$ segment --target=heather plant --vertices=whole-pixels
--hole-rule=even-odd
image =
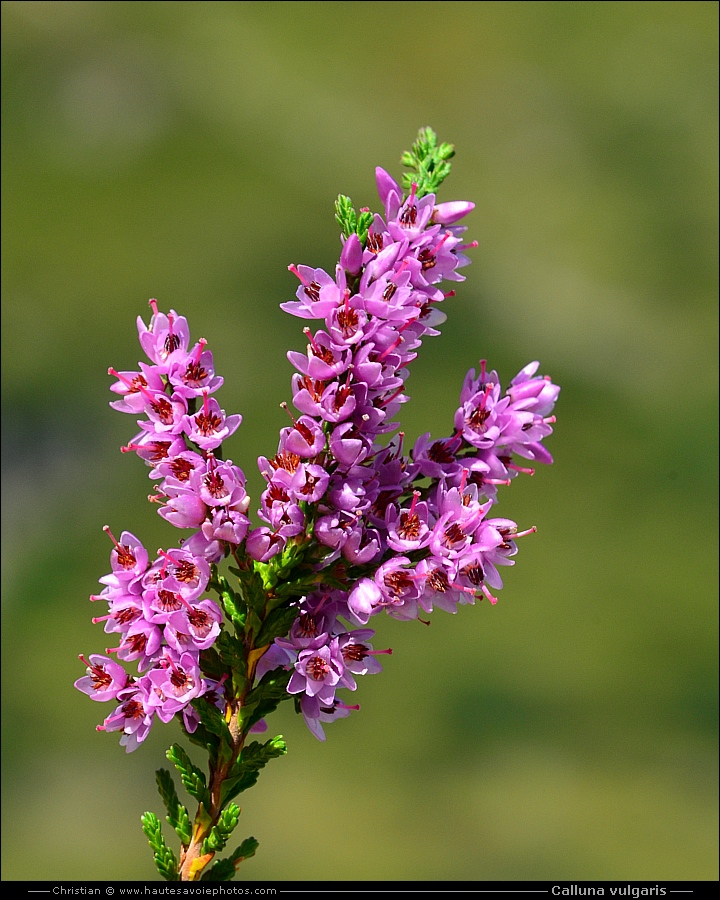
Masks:
[[[121,450],[138,455],[150,469],[159,515],[188,534],[173,547],[152,553],[131,532],[105,529],[113,545],[101,592],[90,599],[108,607],[98,618],[116,646],[84,659],[88,672],[75,683],[79,690],[114,707],[97,730],[117,733],[128,753],[140,747],[154,723],[177,719],[188,739],[207,755],[207,768],[198,767],[176,743],[166,753],[197,808],[192,816],[179,797],[170,771],[160,768],[156,778],[169,823],[180,840],[179,856],[166,844],[159,818],[149,811],[141,818],[159,873],[168,880],[228,880],[259,845],[252,836],[220,859],[239,820],[238,795],[254,785],[264,765],[287,752],[283,737],[255,739],[268,730],[267,718],[288,698],[317,739],[325,740],[325,726],[360,709],[348,700],[361,676],[381,672],[380,657],[393,651],[373,648],[370,619],[383,612],[399,620],[414,620],[486,599],[493,606],[502,583],[499,567],[513,565],[519,538],[536,530],[495,515],[499,488],[533,469],[524,464],[553,462],[542,441],[551,433],[559,388],[531,362],[502,389],[498,375],[484,361],[464,379],[449,436],[434,438],[425,433],[407,450],[396,417],[405,401],[408,369],[425,337],[436,335],[445,317],[440,305],[455,293],[441,289],[444,281],[460,282],[474,242],[464,244],[462,219],[475,207],[470,201],[437,202],[436,192],[449,172],[453,148],[425,127],[401,161],[408,170],[401,186],[382,168],[375,170],[382,214],[356,209],[342,194],[335,203],[343,250],[333,273],[301,264],[288,266],[299,283],[294,298],[280,305],[289,315],[321,323],[317,331],[305,326],[306,349],[287,353],[292,366],[292,405],[275,454],[257,460],[266,485],[256,510],[261,524],[252,526],[244,471],[223,455],[223,446],[241,424],[241,415],[226,413],[214,396],[223,383],[204,337],[193,343],[186,319],[174,311],[162,312],[153,298],[149,324],[138,318],[139,343],[148,361],[129,371],[111,370],[114,409],[135,416],[140,430]]]

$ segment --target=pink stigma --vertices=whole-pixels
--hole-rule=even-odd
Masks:
[[[110,537],[116,549],[120,552],[121,550],[121,546],[113,534],[108,525],[104,525],[102,530]]]
[[[391,280],[395,283],[399,275],[408,267],[409,263],[409,259],[405,258],[395,273],[392,275]]]
[[[299,270],[295,264],[288,265],[288,270],[294,274],[295,274],[302,284],[307,287],[308,283]]]
[[[396,341],[387,347],[376,359],[378,362],[382,360],[402,343],[404,342],[404,338],[401,336],[399,336]]]
[[[303,328],[303,332],[308,338],[312,349],[316,356],[320,357],[322,353],[322,350],[316,342],[314,337],[309,327]]]
[[[199,365],[200,360],[202,353],[204,349],[207,344],[207,339],[201,338],[198,343],[196,350],[193,357],[193,362],[197,365]]]
[[[380,404],[383,408],[387,406],[403,392],[405,386],[402,386],[397,389],[386,399],[382,400]]]
[[[485,595],[492,605],[494,605],[498,602],[498,598],[492,595],[489,591],[485,584],[480,587],[484,595]]]
[[[124,376],[113,368],[114,367],[109,367],[107,371],[109,375],[117,378],[130,389],[134,388],[133,387],[132,381]]]
[[[418,499],[420,496],[420,491],[414,491],[413,498],[409,512],[409,515],[413,515]]]
[[[507,468],[511,469],[520,473],[527,474],[532,476],[536,473],[534,468],[521,467],[511,463],[507,465]]]
[[[437,243],[433,248],[432,246],[431,253],[434,255],[436,255],[441,246],[452,236],[451,232],[447,231]]]

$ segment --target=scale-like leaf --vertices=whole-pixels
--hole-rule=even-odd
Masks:
[[[158,769],[156,773],[156,780],[159,792],[167,810],[167,821],[173,827],[184,846],[189,845],[192,832],[189,814],[186,808],[180,801],[170,772],[164,769]]]
[[[168,759],[174,764],[180,775],[183,785],[189,794],[199,802],[208,806],[206,779],[204,773],[192,763],[184,749],[176,742],[166,753]]]
[[[177,858],[171,849],[167,847],[162,832],[161,824],[155,813],[147,812],[141,818],[142,826],[154,855],[154,861],[159,874],[168,881],[175,881],[179,879]]]

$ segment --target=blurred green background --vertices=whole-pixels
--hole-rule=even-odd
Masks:
[[[4,2],[3,10],[4,226],[3,255],[3,879],[140,879],[156,877],[138,818],[147,807],[161,812],[153,778],[178,730],[161,725],[132,756],[93,728],[108,711],[71,688],[83,671],[77,653],[102,652],[107,640],[87,599],[108,567],[110,545],[100,526],[136,532],[151,549],[179,537],[144,500],[151,486],[142,462],[117,450],[134,432],[133,420],[109,410],[107,367],[132,368],[141,357],[134,322],[152,296],[189,317],[193,338],[207,337],[226,382],[218,397],[225,409],[245,415],[227,453],[246,470],[255,498],[261,482],[253,460],[275,450],[292,371],[284,353],[304,346],[300,323],[277,308],[297,289],[289,262],[332,268],[340,248],[332,205],[339,191],[375,209],[374,166],[400,174],[399,157],[426,123],[458,148],[440,199],[473,199],[469,236],[480,241],[441,336],[428,341],[412,372],[403,420],[407,436],[448,434],[464,373],[485,355],[506,381],[532,358],[562,386],[556,433],[548,442],[557,464],[504,490],[499,513],[539,529],[524,541],[499,603],[433,615],[432,627],[377,619],[377,645],[394,647],[383,674],[360,683],[361,713],[330,727],[326,744],[316,742],[286,703],[272,727],[290,741],[289,756],[271,764],[245,799],[239,837],[258,836],[260,852],[240,873],[248,879],[717,879],[716,362],[717,4],[713,2]]]

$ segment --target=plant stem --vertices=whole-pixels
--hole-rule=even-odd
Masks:
[[[201,802],[198,807],[194,823],[191,842],[181,853],[179,871],[181,881],[198,881],[203,871],[215,856],[215,852],[202,853],[203,842],[209,835],[213,826],[217,824],[222,810],[222,786],[231,769],[237,760],[244,745],[247,735],[241,731],[238,725],[238,712],[242,706],[244,696],[229,703],[230,720],[228,725],[232,739],[232,755],[229,761],[216,768],[210,762],[209,783],[210,807],[206,810]]]
[[[255,651],[254,642],[251,636],[245,643],[245,658],[249,660],[247,684],[241,695],[228,702],[226,714],[231,740],[232,755],[224,764],[216,766],[211,759],[209,763],[209,785],[210,807],[206,810],[201,802],[195,817],[190,845],[182,850],[179,865],[180,881],[198,881],[204,870],[214,857],[216,852],[202,853],[203,843],[217,823],[223,810],[222,795],[223,783],[234,766],[244,746],[248,734],[240,726],[240,711],[253,684],[256,665],[262,654]]]

